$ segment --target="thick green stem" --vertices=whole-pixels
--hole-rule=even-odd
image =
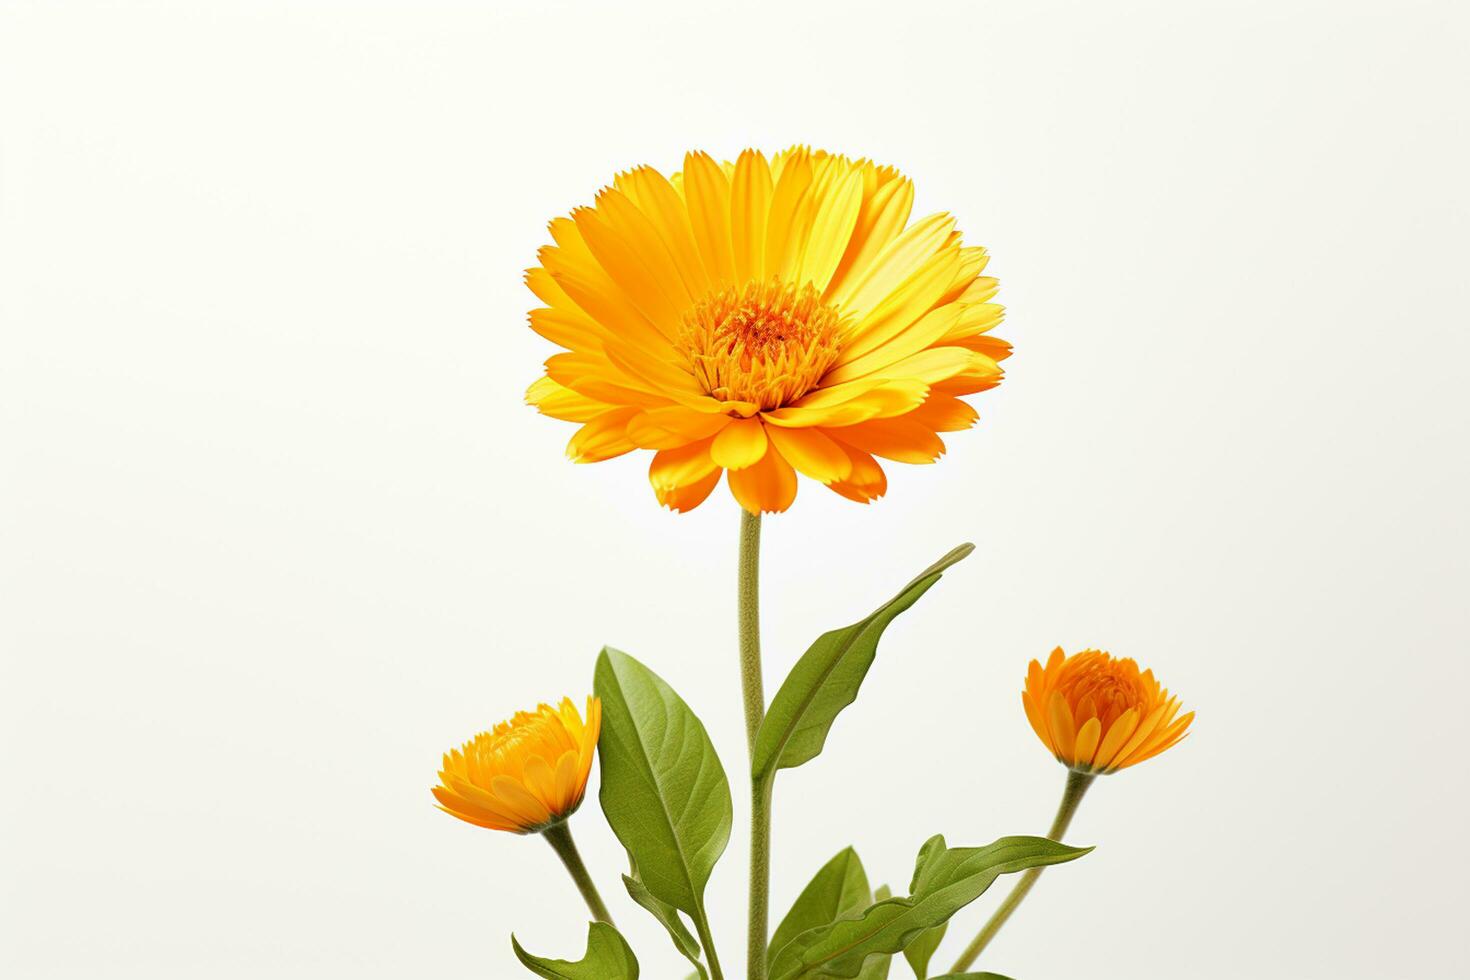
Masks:
[[[1033,868],[1026,871],[1000,906],[951,968],[951,973],[959,973],[968,969],[1004,925],[1034,886],[1042,873],[1042,868]],[[1060,842],[1070,823],[1082,798],[1097,776],[1069,770],[1062,799],[1052,825],[1046,836],[1052,840]]]
[[[765,713],[759,631],[759,556],[761,517],[742,510],[737,581],[737,617],[742,686],[748,746],[753,757],[757,735]],[[768,908],[770,841],[770,805],[773,779],[752,782],[751,832],[749,874],[748,951],[747,974],[750,980],[765,980],[768,936]]]
[[[564,821],[542,830],[542,835],[559,857],[573,879],[593,916],[596,920],[612,924],[612,919],[598,892],[573,840],[568,823]]]

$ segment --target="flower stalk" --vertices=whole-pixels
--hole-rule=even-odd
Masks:
[[[737,618],[742,687],[748,748],[753,759],[757,736],[765,714],[759,630],[759,559],[761,516],[742,509],[737,573]],[[752,778],[750,856],[749,865],[747,973],[750,980],[765,980],[768,936],[771,778]]]
[[[970,967],[1023,901],[1041,875],[1042,867],[1027,870],[971,943],[956,961],[950,972],[961,973]],[[1050,839],[1059,842],[1067,830],[1084,795],[1097,775],[1069,769],[1063,795],[1053,822],[1046,836]]]
[[[569,873],[595,919],[612,925],[613,921],[582,859],[571,834],[568,822],[562,821],[543,830],[541,834],[555,852]]]

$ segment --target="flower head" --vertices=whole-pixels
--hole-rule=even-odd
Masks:
[[[783,511],[795,500],[798,472],[857,502],[870,502],[886,492],[886,475],[875,457],[906,463],[933,463],[945,449],[938,433],[967,429],[979,416],[962,398],[999,384],[1010,345],[987,334],[1002,318],[983,248],[963,246],[953,218],[939,213],[909,224],[914,186],[892,168],[797,146],[768,158],[748,149],[733,164],[692,152],[671,179],[646,166],[623,173],[588,206],[550,223],[554,244],[544,247],[526,282],[545,306],[530,313],[533,330],[567,350],[550,358],[526,399],[546,415],[580,424],[567,449],[577,462],[597,462],[640,449],[654,451],[649,476],[658,501],[679,512],[703,503],[726,471],[731,492],[748,512]]]
[[[1059,761],[1078,772],[1108,774],[1159,754],[1183,738],[1194,716],[1193,711],[1177,718],[1180,702],[1159,685],[1151,670],[1141,672],[1133,659],[1116,659],[1104,651],[1089,650],[1067,657],[1060,647],[1052,652],[1045,667],[1034,659],[1030,664],[1022,702],[1035,733]]]
[[[564,698],[556,708],[541,703],[535,713],[521,712],[444,755],[439,785],[432,790],[440,809],[464,821],[491,829],[527,833],[542,831],[571,815],[582,802],[600,730],[601,704],[598,698],[588,697],[585,723],[570,700]]]

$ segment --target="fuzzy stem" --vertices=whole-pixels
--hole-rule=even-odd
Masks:
[[[743,510],[739,543],[737,591],[737,617],[742,686],[748,746],[753,759],[757,735],[765,713],[759,634],[759,557],[761,517]],[[752,782],[750,858],[749,865],[747,975],[751,980],[765,980],[767,971],[769,867],[770,857],[770,806],[773,780],[767,779]]]

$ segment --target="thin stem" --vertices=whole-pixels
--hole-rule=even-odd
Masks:
[[[753,753],[756,737],[765,712],[761,663],[759,620],[759,561],[761,517],[742,509],[739,543],[737,592],[738,639],[748,747]]]
[[[759,557],[761,517],[742,510],[737,581],[737,617],[742,686],[748,746],[753,758],[757,735],[765,712],[759,636]],[[768,936],[768,908],[770,841],[770,807],[773,779],[752,782],[747,969],[748,980],[765,980]]]
[[[704,950],[709,967],[711,980],[723,980],[723,973],[715,950],[713,938],[708,925],[707,916],[701,906],[699,915],[693,918],[699,940]]]
[[[613,925],[613,921],[601,898],[572,838],[568,823],[563,821],[540,832],[561,860],[576,884],[578,889],[595,919]]]
[[[951,968],[951,973],[959,973],[969,968],[1015,911],[1039,879],[1043,868],[1033,868],[1026,871],[993,915]],[[1052,825],[1046,836],[1058,843],[1070,824],[1081,800],[1097,776],[1069,770],[1062,799]]]
[[[748,963],[747,972],[750,980],[765,980],[767,975],[769,882],[771,803],[774,780],[773,776],[752,783],[748,948]]]

